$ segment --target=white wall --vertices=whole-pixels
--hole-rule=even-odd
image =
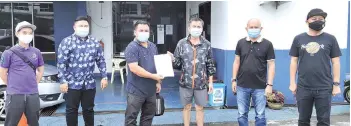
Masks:
[[[104,43],[104,53],[106,61],[107,68],[107,72],[111,72],[112,68],[113,47],[113,35],[112,28],[113,30],[112,19],[112,1],[104,1],[104,3],[102,3],[102,13],[101,10],[101,4],[97,1],[87,1],[86,3],[88,16],[89,15],[90,15],[92,19],[91,28],[91,35],[96,38],[100,40],[101,38]],[[97,68],[96,67],[95,72],[99,72]]]
[[[310,1],[294,1],[285,3],[281,5],[276,9],[273,3],[269,3],[259,6],[259,1],[229,1],[229,16],[228,22],[230,22],[228,26],[230,30],[228,34],[231,36],[230,40],[234,40],[221,45],[221,49],[231,50],[235,50],[236,45],[238,39],[245,37],[247,33],[244,28],[246,27],[247,21],[251,18],[260,18],[262,22],[264,28],[262,32],[263,36],[271,41],[276,49],[282,49],[286,50],[291,48],[290,47],[294,37],[299,34],[308,30],[308,27],[305,22],[307,14],[311,9],[316,8],[320,8],[329,14],[326,19],[326,26],[324,29],[324,31],[335,35],[338,41],[341,48],[347,48],[347,1],[320,1],[316,2],[312,0]]]

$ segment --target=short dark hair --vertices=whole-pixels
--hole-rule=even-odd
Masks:
[[[78,16],[75,20],[75,22],[80,21],[85,21],[89,22],[88,19],[88,17],[86,16]]]
[[[204,26],[204,22],[201,18],[197,17],[193,17],[189,20],[188,25],[189,27],[191,23],[195,21],[199,21],[203,24],[201,25]]]
[[[143,20],[139,20],[138,21],[137,20],[133,26],[134,26],[134,31],[136,29],[138,25],[148,25],[150,28],[150,25],[147,21]]]

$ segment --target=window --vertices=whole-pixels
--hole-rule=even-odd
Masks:
[[[22,10],[29,11],[29,6],[28,8],[29,4],[27,3],[13,3],[14,9],[18,10]]]
[[[137,8],[137,4],[122,4],[121,11],[122,14],[137,14],[138,9]]]
[[[141,4],[141,14],[144,15],[148,14],[149,12],[148,13],[149,9],[149,5],[145,4]]]
[[[42,4],[44,3],[40,4],[40,11],[43,12],[53,12],[53,4],[52,3],[50,4]]]

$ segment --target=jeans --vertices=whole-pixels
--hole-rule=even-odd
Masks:
[[[78,112],[79,104],[81,104],[83,112],[83,117],[85,124],[85,126],[94,126],[94,100],[96,92],[96,89],[90,89],[86,90],[84,89],[78,90],[72,89],[68,89],[66,100],[66,120],[67,126],[78,126]]]
[[[135,126],[137,125],[137,121],[136,120],[138,115],[141,109],[140,126],[151,126],[152,124],[152,122],[156,112],[156,94],[150,97],[145,97],[139,96],[129,93],[128,92],[127,99],[127,108],[125,114],[125,126]]]
[[[266,102],[265,89],[259,89],[245,88],[238,86],[237,87],[237,94],[238,114],[239,114],[238,121],[240,126],[248,126],[248,114],[250,105],[251,95],[255,106],[255,111],[256,115],[255,120],[255,125],[258,126],[266,126],[266,122],[265,113]]]
[[[317,126],[329,126],[330,124],[331,101],[332,95],[332,91],[331,89],[319,90],[309,90],[299,87],[297,89],[296,96],[297,104],[299,113],[298,126],[310,126],[310,122],[311,116],[313,109],[313,103],[315,106],[317,117],[317,122],[318,120]]]

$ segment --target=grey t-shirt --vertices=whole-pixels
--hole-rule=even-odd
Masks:
[[[303,33],[295,37],[292,45],[290,51],[290,56],[297,57],[299,58],[298,67],[298,83],[297,81],[298,86],[308,89],[332,89],[332,85],[333,81],[331,67],[331,58],[339,57],[342,55],[336,38],[332,35],[324,32],[318,36],[310,36],[306,33]]]

